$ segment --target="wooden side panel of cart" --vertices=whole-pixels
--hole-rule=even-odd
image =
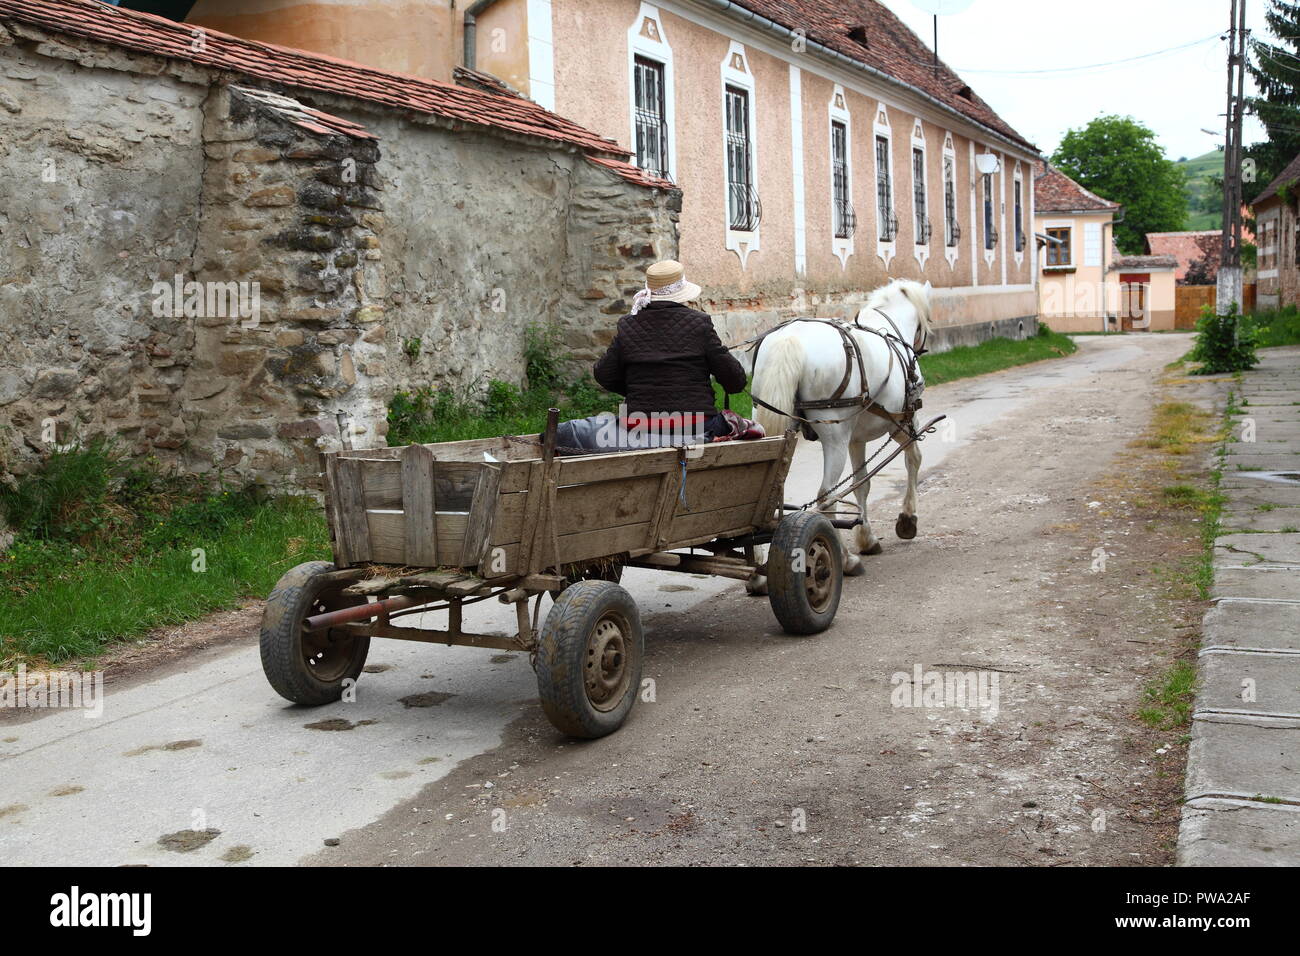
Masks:
[[[327,505],[337,564],[341,567],[368,562],[413,567],[455,567],[473,571],[486,580],[505,580],[553,567],[690,546],[773,526],[778,518],[782,489],[797,439],[791,433],[782,438],[694,446],[686,452],[664,449],[554,459],[549,465],[535,456],[536,450],[500,439],[333,453],[326,456]]]

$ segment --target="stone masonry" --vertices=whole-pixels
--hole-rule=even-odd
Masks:
[[[431,385],[475,394],[494,378],[521,384],[527,327],[557,322],[574,371],[605,347],[650,261],[676,255],[680,192],[632,181],[570,145],[475,127],[329,92],[278,88],[191,63],[0,22],[0,475],[29,468],[53,443],[100,433],[115,435],[126,450],[191,471],[291,488],[314,486],[319,450],[384,444],[386,405],[395,391]]]

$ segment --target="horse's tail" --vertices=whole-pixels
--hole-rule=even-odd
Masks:
[[[805,359],[804,347],[796,335],[785,335],[765,343],[752,379],[751,394],[783,412],[793,412],[798,387],[804,371]],[[793,423],[786,415],[776,413],[755,402],[754,409],[757,421],[769,436],[779,435]]]

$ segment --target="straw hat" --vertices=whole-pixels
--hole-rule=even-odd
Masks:
[[[684,268],[681,263],[674,260],[664,260],[647,267],[645,288],[637,293],[634,302],[633,313],[638,311],[650,302],[661,301],[670,301],[685,304],[698,298],[702,291],[700,286],[685,279]]]

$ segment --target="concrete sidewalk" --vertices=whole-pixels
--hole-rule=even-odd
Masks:
[[[1222,472],[1222,490],[1226,499],[1215,559],[1214,607],[1205,617],[1199,665],[1200,686],[1195,709],[1178,852],[1179,865],[1300,866],[1300,347],[1262,351],[1260,366],[1245,375]]]

